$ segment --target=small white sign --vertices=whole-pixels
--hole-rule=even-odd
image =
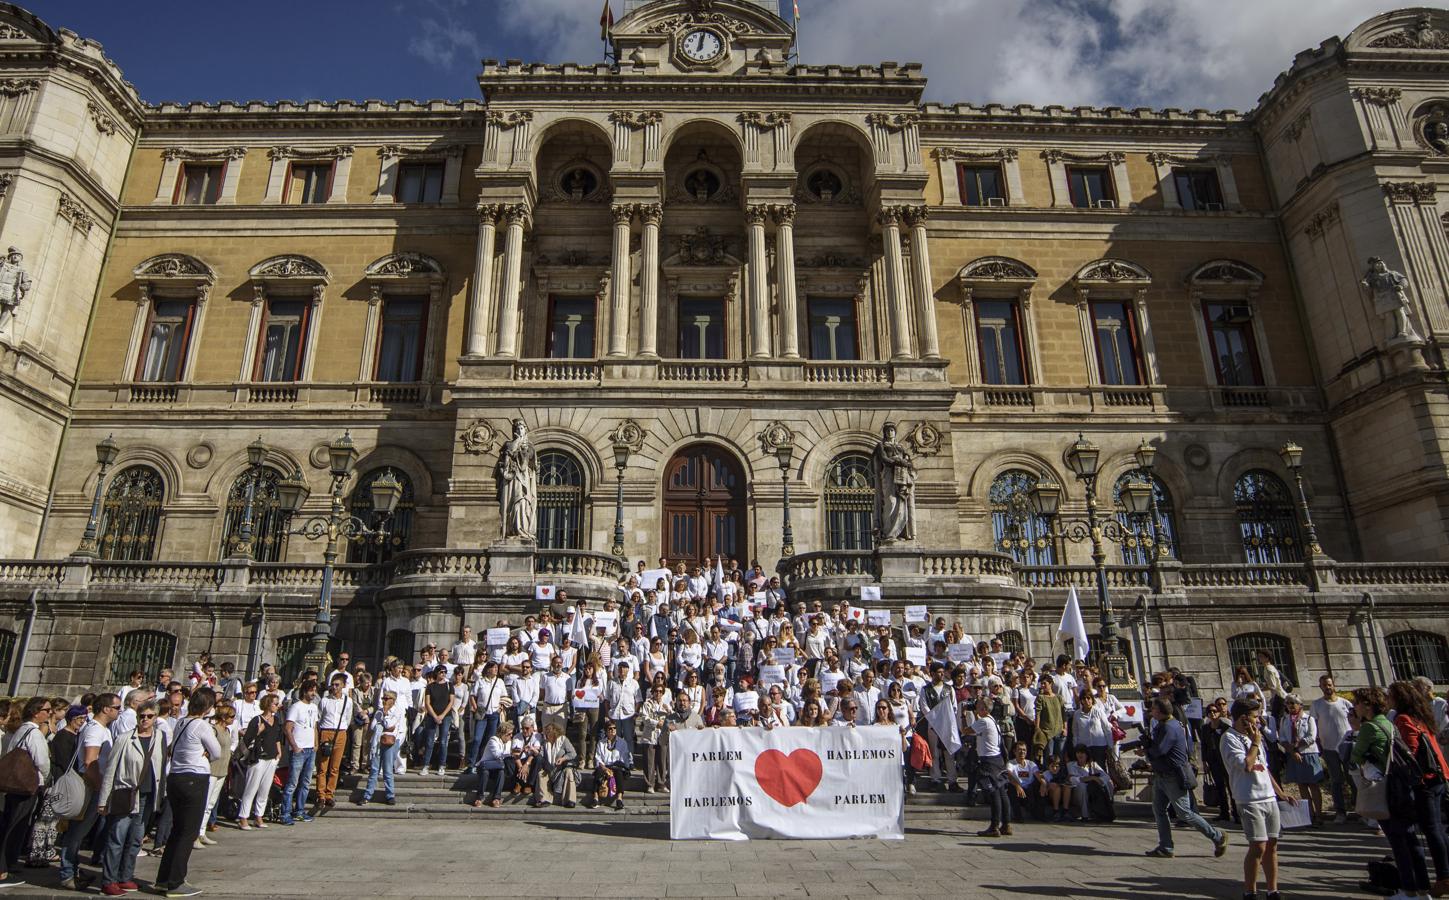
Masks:
[[[504,647],[508,642],[511,632],[508,627],[488,628],[486,639],[488,647]]]
[[[586,686],[575,690],[573,700],[573,708],[578,709],[598,709],[600,705],[600,699],[601,689],[595,686]]]
[[[592,626],[595,631],[607,631],[612,629],[615,625],[617,621],[618,615],[617,611],[601,611],[595,614]]]
[[[763,685],[778,684],[786,684],[786,667],[782,665],[764,665],[760,667],[760,682]]]
[[[672,573],[666,568],[647,570],[639,575],[640,587],[646,590],[657,590],[657,584],[660,578],[665,580],[665,589],[666,593],[672,583]]]
[[[1204,706],[1202,698],[1192,698],[1184,709],[1186,718],[1193,720],[1200,720],[1204,718]]]
[[[773,658],[776,665],[785,666],[794,665],[796,658],[796,650],[792,647],[782,647],[773,649]]]
[[[868,622],[872,627],[891,626],[891,611],[888,609],[872,609],[868,611]]]
[[[829,694],[837,690],[838,685],[845,677],[844,673],[822,672],[820,677],[822,692],[825,694]]]
[[[853,621],[859,624],[864,624],[866,620],[866,611],[863,607],[848,606],[846,610],[845,618],[847,622]]]
[[[759,700],[758,694],[753,691],[743,691],[735,694],[734,699],[734,707],[737,712],[752,712],[758,710]]]
[[[763,591],[754,593],[749,596],[749,603],[752,608],[757,609],[763,609],[767,604],[767,594]]]
[[[1143,706],[1141,701],[1135,700],[1122,700],[1122,706],[1117,716],[1119,726],[1134,724],[1141,725],[1143,721]]]
[[[949,660],[954,663],[964,663],[969,661],[976,650],[973,645],[969,643],[958,643],[947,646],[947,655]]]
[[[537,585],[535,589],[535,599],[539,601],[552,602],[556,597],[555,585]]]
[[[910,606],[906,606],[904,612],[904,618],[906,623],[918,623],[927,622],[929,619],[928,607],[924,605],[914,605]]]
[[[863,605],[880,602],[882,598],[882,588],[878,585],[865,585],[860,587],[860,600]]]
[[[1312,826],[1311,813],[1308,803],[1300,800],[1294,804],[1280,799],[1278,804],[1280,812],[1280,824],[1283,829],[1306,828]]]
[[[905,657],[907,661],[913,663],[918,666],[926,666],[927,656],[926,648],[922,647],[907,646],[905,649]]]

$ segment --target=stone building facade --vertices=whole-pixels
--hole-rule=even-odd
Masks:
[[[714,551],[779,570],[799,596],[838,599],[876,582],[893,608],[920,600],[982,637],[1002,633],[1047,654],[1070,585],[1095,617],[1089,548],[1053,534],[1023,503],[1036,482],[1064,485],[1063,518],[1081,519],[1088,504],[1064,457],[1079,433],[1102,447],[1098,500],[1111,520],[1141,441],[1155,445],[1161,541],[1146,528],[1109,550],[1108,581],[1138,668],[1177,663],[1216,687],[1259,645],[1305,676],[1332,668],[1347,685],[1417,670],[1449,682],[1443,588],[1449,581],[1449,461],[1444,343],[1449,340],[1449,252],[1438,186],[1449,179],[1449,13],[1423,8],[1386,14],[1298,56],[1251,112],[927,104],[919,65],[807,66],[791,62],[793,35],[772,0],[660,0],[632,3],[613,31],[614,64],[483,62],[477,100],[145,104],[96,45],[0,3],[0,240],[21,249],[35,286],[1,340],[4,468],[0,479],[0,587],[0,659],[15,686],[104,684],[129,665],[210,650],[245,662],[296,657],[316,611],[322,546],[293,534],[274,501],[277,482],[299,472],[312,489],[302,517],[327,511],[327,444],[347,430],[362,454],[348,492],[387,471],[406,484],[392,539],[350,547],[337,584],[338,639],[367,659],[529,608],[536,582],[603,599],[634,560],[691,560]],[[895,422],[917,465],[915,543],[874,546],[871,455],[887,422]],[[497,453],[518,419],[541,455],[538,545],[500,544]],[[1366,273],[1372,256],[1400,275],[1412,337],[1387,331]],[[1303,446],[1302,484],[1319,545],[1306,532],[1295,479],[1277,452],[1288,441]],[[250,484],[256,521],[250,560],[235,553]],[[74,557],[99,496],[97,558]],[[119,448],[102,484],[95,445],[110,434]],[[246,450],[260,435],[266,447],[258,483]]]

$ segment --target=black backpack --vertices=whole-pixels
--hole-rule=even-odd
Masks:
[[[1392,757],[1387,776],[1387,800],[1390,809],[1401,809],[1412,808],[1416,792],[1423,786],[1425,772],[1418,760],[1396,729],[1391,729],[1391,744],[1390,751]]]

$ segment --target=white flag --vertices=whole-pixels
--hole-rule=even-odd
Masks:
[[[962,746],[959,728],[959,718],[951,687],[948,683],[944,688],[948,695],[927,712],[926,717],[928,724],[948,753],[955,754]]]
[[[725,576],[722,564],[722,555],[715,556],[715,567],[712,574],[713,588],[715,592],[717,601],[724,602],[724,588]]]
[[[1086,660],[1089,650],[1089,636],[1081,612],[1076,588],[1072,585],[1058,630],[1058,638],[1070,638],[1073,642],[1073,656],[1079,660]]]
[[[572,608],[569,617],[569,625],[568,636],[574,646],[587,648],[589,644],[587,632],[585,628],[583,615]]]

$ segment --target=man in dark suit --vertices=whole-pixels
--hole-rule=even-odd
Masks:
[[[1189,742],[1181,722],[1175,718],[1172,700],[1166,696],[1158,696],[1151,701],[1150,712],[1153,723],[1142,746],[1154,773],[1153,810],[1158,833],[1158,845],[1145,855],[1167,859],[1174,855],[1172,828],[1168,813],[1171,806],[1179,820],[1187,823],[1214,843],[1214,856],[1221,857],[1227,850],[1228,834],[1215,828],[1191,809],[1188,799],[1197,782],[1189,764]]]

